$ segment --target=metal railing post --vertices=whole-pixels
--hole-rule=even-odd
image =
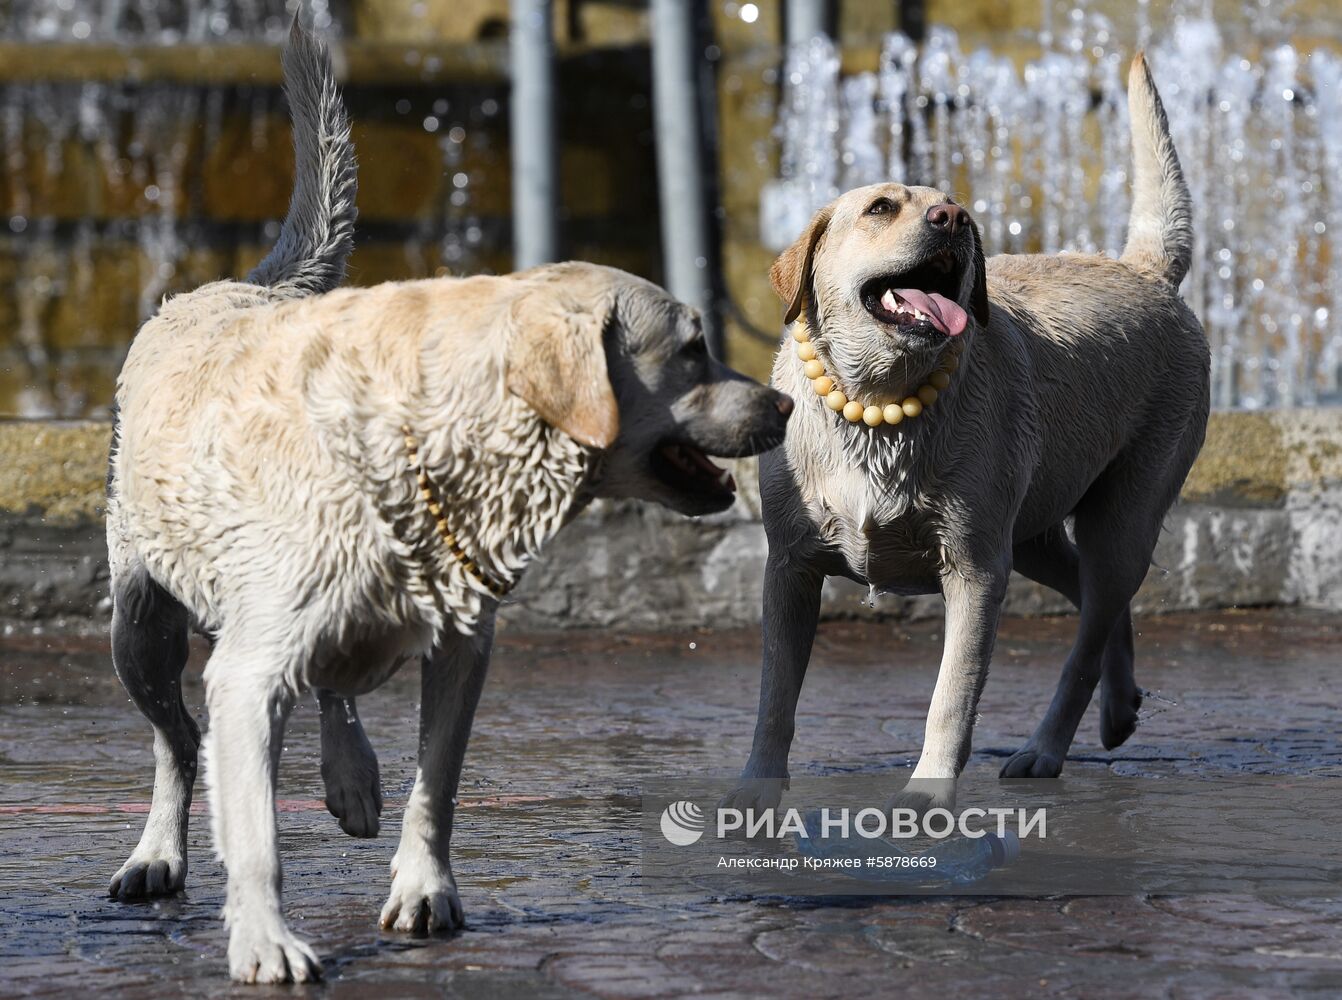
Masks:
[[[723,347],[714,309],[708,207],[706,200],[705,161],[696,62],[698,58],[694,0],[652,0],[653,99],[663,251],[667,288],[678,299],[701,310],[710,348],[719,357]]]
[[[519,270],[554,261],[558,254],[558,206],[560,194],[557,178],[558,160],[556,140],[555,53],[551,0],[511,0],[510,67],[512,84],[510,133],[512,166],[514,267]]]
[[[830,34],[828,0],[785,0],[785,21],[786,43],[789,49],[810,41],[817,36]]]

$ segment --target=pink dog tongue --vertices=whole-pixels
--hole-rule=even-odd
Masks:
[[[894,289],[895,293],[902,301],[927,315],[934,326],[944,333],[953,336],[961,334],[967,325],[968,317],[965,311],[955,302],[937,293],[929,293],[916,289]]]

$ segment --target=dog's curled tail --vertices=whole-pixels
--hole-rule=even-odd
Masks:
[[[1193,248],[1192,208],[1189,192],[1169,130],[1167,116],[1143,54],[1139,52],[1133,60],[1129,73],[1128,94],[1134,165],[1133,196],[1127,239],[1121,259],[1136,266],[1159,273],[1177,287],[1189,269]]]
[[[275,246],[247,277],[248,282],[269,287],[280,297],[301,297],[334,289],[344,279],[346,260],[352,249],[356,208],[357,170],[348,117],[335,81],[329,51],[301,27],[296,15],[282,59],[285,89],[291,112],[295,158],[295,184],[289,208]]]

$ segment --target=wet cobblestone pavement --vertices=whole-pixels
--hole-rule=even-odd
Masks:
[[[361,701],[361,715],[381,759],[387,805],[377,841],[345,838],[321,804],[315,704],[301,706],[289,726],[280,785],[287,913],[295,929],[316,943],[328,979],[304,992],[323,997],[570,997],[897,995],[1195,997],[1342,993],[1342,899],[1255,899],[1241,896],[799,901],[653,896],[639,885],[638,796],[642,781],[676,775],[733,772],[745,760],[759,679],[755,634],[734,632],[650,637],[592,634],[537,638],[503,635],[477,719],[455,835],[455,869],[469,926],[453,937],[417,941],[376,929],[404,802],[414,775],[418,682],[412,669]],[[291,996],[300,988],[234,987],[227,982],[221,921],[222,871],[208,848],[208,817],[196,807],[187,894],[164,903],[127,905],[105,899],[106,882],[135,844],[148,806],[153,764],[148,726],[121,692],[101,642],[36,636],[0,642],[0,996]],[[1082,726],[1068,768],[1105,768],[1124,775],[1246,773],[1342,776],[1342,688],[1338,660],[1342,617],[1308,613],[1250,612],[1149,619],[1139,623],[1138,680],[1150,693],[1137,734],[1114,754],[1100,750],[1094,706]],[[822,630],[799,713],[793,773],[890,772],[892,791],[916,755],[939,650],[937,626],[827,624]],[[1004,622],[975,740],[979,762],[1004,757],[1025,740],[1047,703],[1075,626],[1071,620]],[[187,704],[201,706],[199,649],[188,672]]]

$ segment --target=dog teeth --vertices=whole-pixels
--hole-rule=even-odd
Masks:
[[[887,312],[896,316],[911,317],[916,321],[930,321],[930,317],[915,307],[909,305],[897,297],[893,289],[887,289],[880,299],[880,305]]]

